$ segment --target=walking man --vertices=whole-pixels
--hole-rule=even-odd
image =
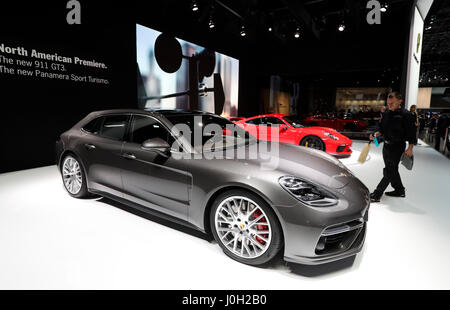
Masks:
[[[402,183],[398,169],[399,162],[403,153],[411,157],[413,154],[413,147],[416,140],[415,133],[415,123],[412,114],[408,111],[402,108],[403,96],[398,92],[393,92],[388,95],[387,104],[389,109],[383,114],[378,131],[369,137],[372,141],[374,137],[384,136],[383,157],[385,167],[383,170],[383,177],[374,192],[370,196],[372,202],[379,202],[381,197],[390,183],[395,190],[385,194],[393,197],[405,197],[405,189]],[[408,147],[405,152],[406,144],[406,140],[408,143]]]

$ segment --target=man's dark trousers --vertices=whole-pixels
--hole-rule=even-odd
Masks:
[[[385,141],[383,148],[383,158],[385,163],[385,167],[383,170],[383,178],[379,183],[375,191],[377,195],[381,196],[384,192],[390,183],[395,190],[401,192],[405,189],[402,183],[398,169],[400,159],[405,150],[406,144],[405,142],[387,144]]]

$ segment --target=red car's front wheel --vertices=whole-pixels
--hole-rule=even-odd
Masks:
[[[318,150],[325,151],[326,149],[325,144],[319,137],[315,136],[306,136],[301,140],[300,145],[303,146],[313,148]]]

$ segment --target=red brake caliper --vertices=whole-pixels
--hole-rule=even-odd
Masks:
[[[268,227],[265,225],[259,225],[257,224],[256,226],[258,231],[262,231],[267,230]],[[256,210],[253,214],[254,219],[256,219],[263,214],[262,213],[260,210]],[[262,240],[259,236],[255,236],[256,239],[259,243],[263,244],[265,243],[263,239]],[[263,217],[257,222],[260,223],[266,223],[267,221],[265,217]],[[263,237],[266,238],[268,237],[268,234],[263,234]]]

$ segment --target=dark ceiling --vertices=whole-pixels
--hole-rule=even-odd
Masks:
[[[450,86],[449,80],[450,72],[450,1],[446,0],[435,0],[431,9],[425,21],[424,38],[423,40],[422,61],[420,83],[421,86]]]
[[[271,0],[197,0],[198,11],[192,11],[193,0],[165,0],[138,3],[138,22],[142,24],[212,49],[238,58],[249,65],[255,76],[264,76],[274,74],[302,79],[328,79],[348,86],[369,85],[387,86],[400,83],[409,30],[409,21],[413,1],[407,0],[384,1],[389,5],[387,11],[381,15],[381,25],[369,25],[366,20],[366,15],[370,10],[366,8],[367,0]],[[208,27],[211,16],[216,26],[212,29]],[[341,32],[337,28],[341,23],[345,23],[345,30]],[[242,37],[239,32],[245,27],[246,36]],[[299,38],[293,37],[298,28],[300,34]]]

